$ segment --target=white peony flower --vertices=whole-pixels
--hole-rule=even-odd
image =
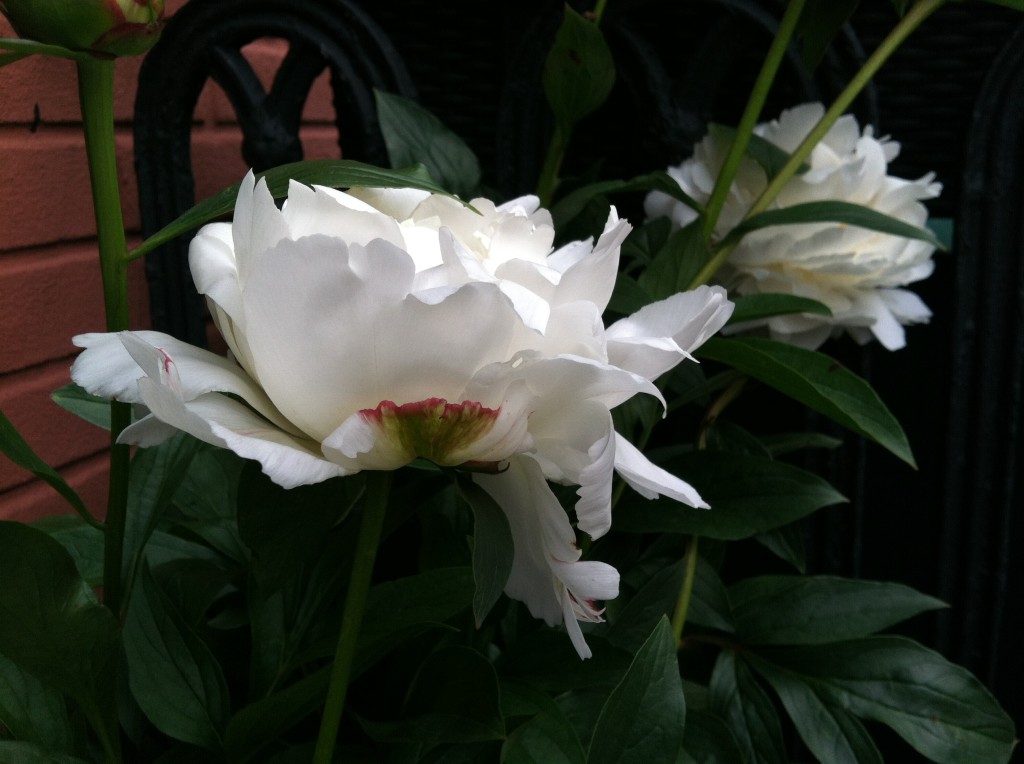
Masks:
[[[830,307],[833,317],[805,314],[774,317],[765,322],[773,337],[813,349],[844,329],[862,344],[875,337],[890,351],[905,345],[904,325],[928,321],[932,313],[915,293],[900,287],[928,277],[933,272],[933,247],[927,243],[837,223],[773,226],[746,234],[715,278],[737,294],[784,293],[815,299]],[[861,132],[853,115],[844,115],[833,126],[811,154],[808,171],[791,179],[768,209],[778,209],[813,201],[836,200],[859,204],[919,227],[924,225],[928,213],[920,201],[936,197],[942,189],[930,174],[913,182],[887,175],[887,164],[897,156],[900,144],[874,137],[870,125]],[[668,171],[684,191],[700,202],[707,202],[731,144],[725,137],[711,134],[695,147],[694,156]],[[722,237],[739,224],[768,183],[764,170],[749,157],[744,158],[716,225],[716,236]],[[821,104],[805,104],[784,112],[778,120],[759,125],[754,133],[791,154],[825,113]],[[661,192],[652,192],[644,204],[649,217],[667,216],[680,228],[693,220],[697,213]]]
[[[644,496],[666,495],[693,506],[706,506],[692,487],[657,467],[614,432],[610,410],[639,392],[660,396],[651,379],[679,362],[725,322],[733,309],[721,287],[706,287],[656,303],[605,330],[601,318],[615,280],[620,244],[630,229],[613,211],[598,243],[574,242],[553,252],[550,215],[530,196],[496,207],[484,198],[472,201],[477,212],[448,197],[411,190],[354,189],[348,193],[293,183],[282,210],[250,173],[240,188],[233,224],[217,223],[202,228],[190,247],[190,268],[231,351],[227,359],[153,331],[81,335],[74,342],[85,349],[71,369],[75,381],[94,394],[145,405],[151,413],[125,430],[121,441],[147,446],[159,443],[178,429],[257,461],[274,481],[287,488],[365,470],[393,470],[421,457],[444,466],[466,465],[506,512],[514,535],[514,565],[506,591],[551,625],[564,622],[581,657],[590,655],[576,620],[601,620],[594,602],[617,596],[618,573],[605,563],[581,561],[574,530],[546,480],[578,485],[578,528],[597,538],[611,527],[611,484],[615,469]]]

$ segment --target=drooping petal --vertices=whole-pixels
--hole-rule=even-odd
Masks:
[[[653,380],[686,358],[724,325],[732,313],[733,306],[722,287],[701,286],[694,290],[675,294],[663,300],[647,305],[632,315],[616,322],[606,332],[609,362]]]
[[[552,493],[537,463],[527,455],[519,455],[512,459],[507,471],[499,475],[477,475],[473,478],[493,497],[508,517],[515,546],[513,566],[505,591],[509,596],[524,602],[532,614],[550,625],[565,623],[572,642],[583,659],[592,656],[576,621],[581,618],[590,621],[600,620],[599,612],[591,605],[591,600],[612,598],[618,595],[618,574],[611,566],[596,562],[579,562],[580,552],[575,545],[575,536],[564,511]]]
[[[699,494],[692,486],[650,462],[635,446],[617,432],[615,438],[615,469],[624,480],[635,490],[646,498],[653,499],[660,495],[670,498],[692,507],[708,509],[708,504],[702,500]]]
[[[115,333],[95,333],[76,336],[73,340],[74,344],[85,349],[72,365],[72,379],[92,394],[131,403],[143,403],[137,382],[143,376],[159,377],[162,368],[172,362],[183,400],[191,400],[210,392],[222,392],[239,396],[277,427],[297,435],[302,433],[279,412],[260,387],[253,382],[238,365],[225,358],[162,333],[149,331]]]

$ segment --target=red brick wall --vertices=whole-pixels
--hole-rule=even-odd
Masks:
[[[35,56],[0,68],[0,408],[44,460],[59,469],[97,515],[105,508],[107,433],[60,409],[50,401],[49,394],[70,381],[68,371],[74,357],[73,334],[104,329],[103,310],[87,168],[81,135],[74,64]],[[209,85],[198,101],[193,143],[197,199],[238,181],[247,169],[240,155],[240,133],[225,95],[214,85]],[[115,107],[121,189],[130,246],[138,241],[139,217],[132,158],[131,121],[139,59],[117,61]],[[66,503],[49,488],[0,455],[0,519],[25,520],[69,511]],[[306,106],[302,136],[307,159],[339,156],[329,89],[324,76],[317,83]],[[283,41],[259,40],[245,52],[267,86],[284,51]],[[148,299],[141,261],[130,270],[132,328],[148,327]],[[0,17],[0,37],[14,36],[8,24]],[[169,0],[169,13],[184,5],[184,0]]]

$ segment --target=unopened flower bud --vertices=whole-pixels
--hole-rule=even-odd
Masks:
[[[0,10],[10,21],[15,30],[21,37],[76,50],[116,56],[141,54],[150,48],[158,39],[165,0],[0,0]]]

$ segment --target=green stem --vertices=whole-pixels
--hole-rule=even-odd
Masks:
[[[784,166],[771,180],[744,217],[748,218],[764,211],[810,155],[815,147],[833,125],[844,113],[885,62],[910,34],[948,0],[920,0],[899,22],[857,73],[821,119],[792,154]],[[727,242],[716,248],[715,253],[691,282],[690,289],[708,282],[714,274],[727,260],[737,242]]]
[[[695,579],[698,554],[699,536],[693,535],[689,540],[685,558],[686,563],[684,579],[675,610],[673,614],[671,625],[677,648],[681,645],[683,631],[692,597],[692,593]]]
[[[885,62],[914,30],[948,0],[921,0],[907,13],[868,59],[820,120],[793,153],[781,170],[771,181],[745,216],[750,217],[765,210],[813,151],[815,147],[848,108]]]
[[[593,11],[594,21],[595,24],[599,24],[605,12],[608,0],[598,0]]]
[[[805,0],[792,0],[788,5],[752,90],[745,109],[737,128],[737,133],[724,162],[707,205],[703,226],[704,239],[710,240],[734,179],[745,155],[750,138],[759,119],[773,82],[785,55],[804,7]]]
[[[571,130],[565,131],[560,125],[556,125],[542,168],[537,187],[537,194],[543,207],[549,207],[553,198],[558,182],[560,169],[566,152],[571,134]]]
[[[127,253],[118,179],[114,130],[113,94],[114,60],[92,58],[77,61],[80,103],[96,221],[107,331],[125,331],[129,326],[127,279]],[[130,422],[131,412],[128,403],[111,402],[111,460],[104,554],[104,596],[106,605],[118,616],[122,597],[121,576],[130,453],[128,446],[116,443],[121,432]]]
[[[391,473],[382,471],[369,471],[367,475],[366,503],[363,510],[356,547],[327,697],[313,759],[314,764],[327,764],[331,762],[351,674],[356,645],[367,598],[373,568],[387,507]]]

